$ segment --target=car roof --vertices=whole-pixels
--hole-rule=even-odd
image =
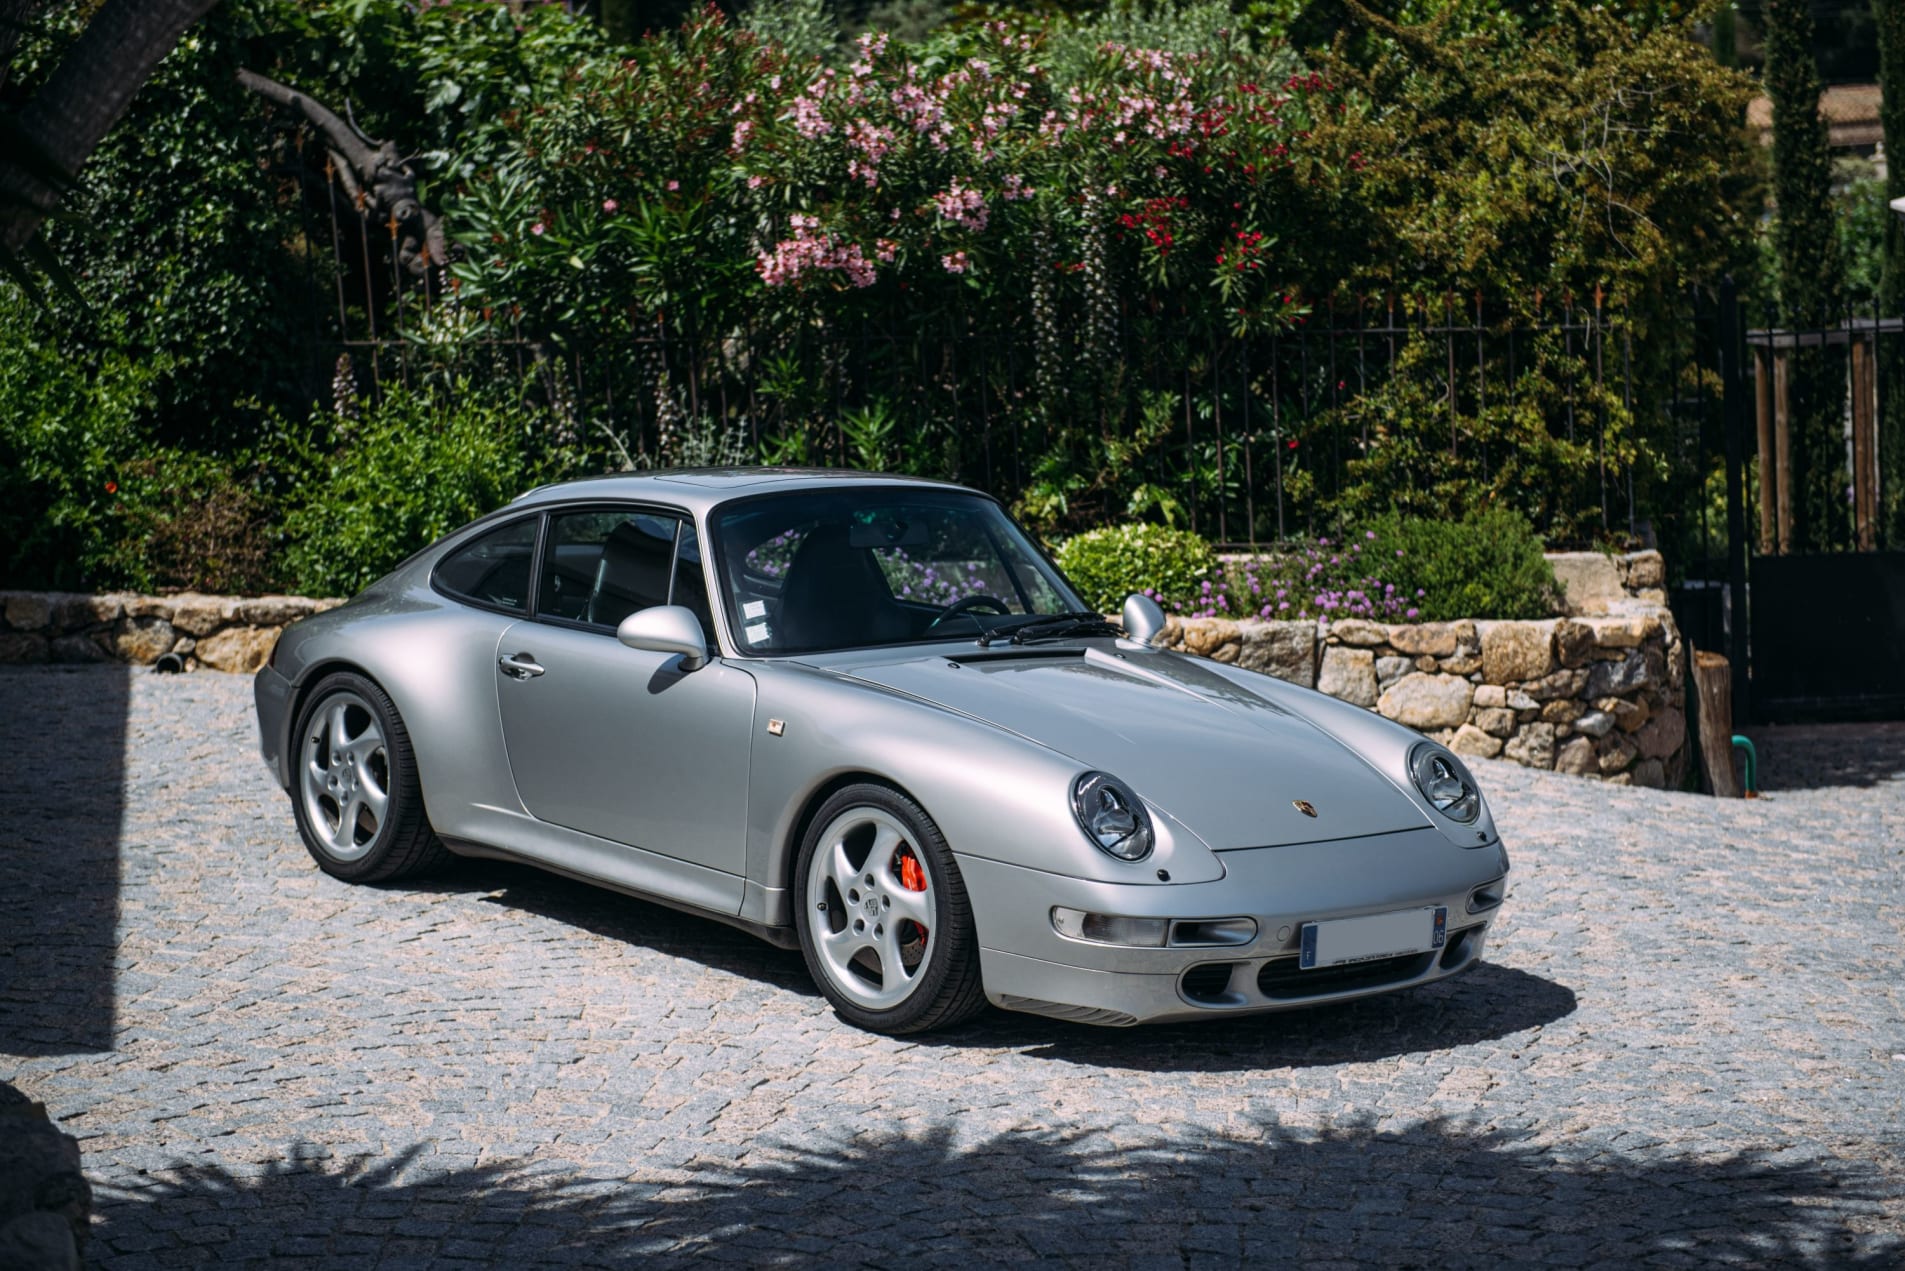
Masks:
[[[518,497],[508,506],[512,510],[539,504],[587,499],[658,501],[700,513],[736,498],[787,491],[878,486],[917,487],[980,493],[952,483],[915,477],[845,470],[762,466],[758,467],[688,468],[612,473],[540,486]]]

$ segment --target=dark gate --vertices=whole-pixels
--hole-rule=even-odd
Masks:
[[[1747,615],[1728,636],[1735,673],[1735,719],[1764,722],[1905,719],[1905,536],[1899,524],[1899,464],[1885,472],[1885,455],[1905,441],[1905,319],[1849,315],[1835,326],[1810,330],[1769,328],[1744,331],[1730,285],[1722,295],[1720,366],[1724,386],[1728,460],[1728,611]],[[1830,501],[1820,498],[1830,473]]]

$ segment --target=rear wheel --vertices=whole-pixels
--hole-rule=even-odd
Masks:
[[[305,702],[294,737],[294,804],[299,832],[310,853],[324,871],[350,882],[386,881],[422,873],[450,859],[428,823],[408,734],[394,704],[376,683],[357,673],[338,672],[321,679]]]
[[[825,802],[814,818],[796,863],[798,935],[809,970],[840,1016],[863,1029],[894,1034],[915,1033],[960,1022],[985,1006],[968,897],[949,848],[935,825],[911,799],[885,786],[862,784],[842,789]]]

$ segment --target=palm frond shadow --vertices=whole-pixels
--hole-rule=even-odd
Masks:
[[[972,1138],[946,1125],[823,1141],[763,1143],[736,1161],[702,1158],[645,1177],[639,1160],[630,1180],[577,1178],[557,1166],[487,1165],[430,1173],[420,1143],[388,1161],[336,1160],[311,1144],[292,1144],[284,1159],[257,1168],[181,1161],[135,1187],[103,1187],[97,1241],[145,1250],[170,1265],[166,1247],[223,1265],[304,1255],[415,1259],[468,1257],[494,1266],[680,1264],[714,1253],[754,1265],[1051,1259],[1116,1265],[1144,1256],[1364,1260],[1396,1265],[1459,1265],[1499,1255],[1532,1262],[1670,1260],[1875,1269],[1901,1264],[1905,1242],[1885,1219],[1901,1198],[1898,1170],[1749,1149],[1714,1158],[1622,1153],[1577,1143],[1569,1156],[1499,1131],[1440,1119],[1388,1131],[1361,1120],[1310,1133],[1265,1125],[1227,1135],[1150,1135],[1009,1131]]]

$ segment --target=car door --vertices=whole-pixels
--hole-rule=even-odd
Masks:
[[[497,649],[498,699],[509,764],[525,809],[538,820],[732,877],[716,890],[738,910],[745,864],[749,750],[756,684],[748,672],[717,656],[695,671],[682,670],[680,656],[626,648],[614,636],[619,621],[640,608],[673,602],[695,610],[712,645],[714,639],[699,545],[691,518],[667,510],[599,508],[552,512],[543,536],[533,617],[505,630]],[[696,903],[704,903],[710,879],[695,879]]]

